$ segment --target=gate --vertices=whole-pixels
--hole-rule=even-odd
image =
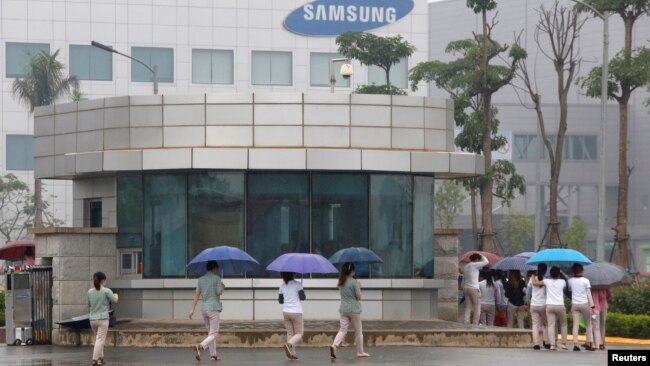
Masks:
[[[34,344],[52,344],[52,308],[53,304],[52,299],[52,290],[53,282],[51,266],[35,266],[30,269],[31,279],[32,308],[33,330],[33,338]]]

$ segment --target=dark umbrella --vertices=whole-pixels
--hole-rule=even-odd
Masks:
[[[592,288],[604,288],[626,284],[631,282],[631,279],[622,268],[614,264],[606,262],[596,262],[584,267],[583,276],[589,280]]]
[[[219,265],[220,271],[224,274],[234,274],[249,271],[259,266],[259,262],[245,252],[237,248],[225,245],[206,249],[193,258],[187,266],[189,272],[197,274],[204,274],[206,271],[206,265],[208,261],[216,261]]]
[[[27,248],[31,248],[33,254],[35,247],[35,242],[32,240],[16,240],[14,241],[8,241],[4,246],[0,248],[0,259],[5,260],[14,261],[23,260],[25,251]]]
[[[527,259],[522,257],[507,257],[502,259],[493,266],[491,269],[508,271],[513,270],[518,270],[524,274],[529,271],[535,271],[537,266],[533,265],[526,264]]]
[[[298,253],[286,253],[277,258],[266,267],[267,270],[281,272],[290,272],[303,274],[308,273],[337,273],[338,271],[327,259],[318,254]]]
[[[342,249],[333,254],[329,259],[330,262],[334,264],[338,264],[350,262],[355,263],[366,263],[370,264],[377,263],[383,263],[382,259],[378,255],[372,251],[366,248],[358,247],[351,247]]]

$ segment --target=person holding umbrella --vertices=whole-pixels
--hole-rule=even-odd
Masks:
[[[224,290],[224,286],[218,273],[219,269],[218,263],[214,259],[206,262],[206,273],[199,278],[190,312],[188,314],[188,318],[192,320],[196,305],[200,297],[203,301],[202,310],[202,316],[208,332],[208,336],[200,343],[192,347],[197,361],[201,361],[201,351],[209,347],[212,362],[220,359],[217,354],[216,345],[216,338],[219,332],[220,320],[220,314],[222,310],[222,304],[220,298],[223,294]]]
[[[604,351],[605,347],[606,321],[608,308],[608,302],[612,296],[610,288],[605,288],[591,289],[594,304],[595,316],[593,320],[593,325],[594,339],[596,339],[598,335],[600,335],[600,340],[599,349]]]
[[[562,339],[562,349],[567,350],[567,322],[566,309],[564,305],[564,291],[567,286],[566,280],[560,278],[560,268],[556,266],[552,266],[550,272],[551,278],[545,278],[541,281],[534,277],[532,279],[533,286],[542,286],[546,288],[546,312],[549,338],[551,345],[550,350],[556,350],[557,337],[555,336],[556,332],[556,321],[559,320],[561,329]]]
[[[580,351],[578,339],[579,323],[580,315],[582,315],[585,322],[587,343],[586,350],[593,351],[597,348],[594,345],[594,334],[592,326],[592,319],[591,315],[595,313],[595,307],[590,288],[591,288],[589,280],[583,277],[583,266],[576,262],[572,267],[574,276],[567,281],[571,292],[571,310],[573,317],[573,335],[574,351]],[[597,333],[595,343],[600,344],[600,334]]]
[[[355,343],[357,351],[357,357],[369,357],[370,355],[364,351],[363,344],[363,338],[361,318],[361,312],[362,312],[360,300],[362,299],[359,283],[354,277],[356,273],[354,263],[349,262],[342,265],[337,285],[340,291],[341,301],[339,310],[340,314],[340,328],[330,348],[330,355],[333,360],[337,357],[337,347],[341,345],[348,331],[350,323],[354,324],[355,332]]]
[[[532,326],[534,350],[540,350],[541,348],[539,340],[540,331],[542,332],[543,340],[543,346],[547,349],[551,347],[548,343],[548,326],[546,316],[546,289],[540,286],[533,286],[533,277],[538,281],[543,281],[548,266],[544,263],[539,263],[537,269],[536,274],[530,279],[526,293],[532,322]]]
[[[489,264],[489,262],[487,258],[478,253],[473,253],[469,258],[470,262],[465,265],[463,271],[463,291],[465,300],[464,323],[470,323],[470,318],[471,312],[474,312],[473,324],[478,325],[479,321],[481,304],[480,302],[479,273],[480,269]]]
[[[278,302],[283,305],[283,313],[284,323],[287,330],[287,341],[283,347],[288,358],[291,359],[298,359],[295,349],[295,347],[302,339],[304,331],[303,312],[301,301],[307,300],[301,283],[295,280],[293,272],[280,272],[284,283],[280,286]]]

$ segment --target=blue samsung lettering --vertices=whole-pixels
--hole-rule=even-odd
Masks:
[[[414,6],[414,0],[316,0],[300,7],[291,12],[284,21],[284,27],[291,32],[307,36],[336,36],[349,31],[360,32],[374,29],[394,23],[411,12]]]

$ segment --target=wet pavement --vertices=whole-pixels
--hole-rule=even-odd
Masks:
[[[288,361],[280,348],[232,348],[220,350],[221,361],[215,363],[209,360],[209,354],[205,351],[202,362],[195,362],[191,349],[167,348],[107,348],[105,352],[107,365],[217,365],[221,366],[234,365],[240,366],[259,365],[269,366],[278,365],[292,366],[311,365],[349,365],[353,364],[372,365],[429,365],[433,366],[488,365],[511,365],[524,364],[528,366],[568,365],[575,366],[593,366],[606,365],[607,352],[602,351],[590,352],[554,351],[535,351],[530,349],[458,348],[413,347],[369,347],[365,350],[372,355],[368,359],[356,358],[354,348],[348,347],[339,349],[339,357],[335,360],[330,360],[328,348],[298,348],[300,360]],[[19,347],[0,346],[0,365],[42,366],[59,365],[90,365],[91,347],[23,346]],[[612,346],[612,349],[628,349],[631,347],[620,347]]]

